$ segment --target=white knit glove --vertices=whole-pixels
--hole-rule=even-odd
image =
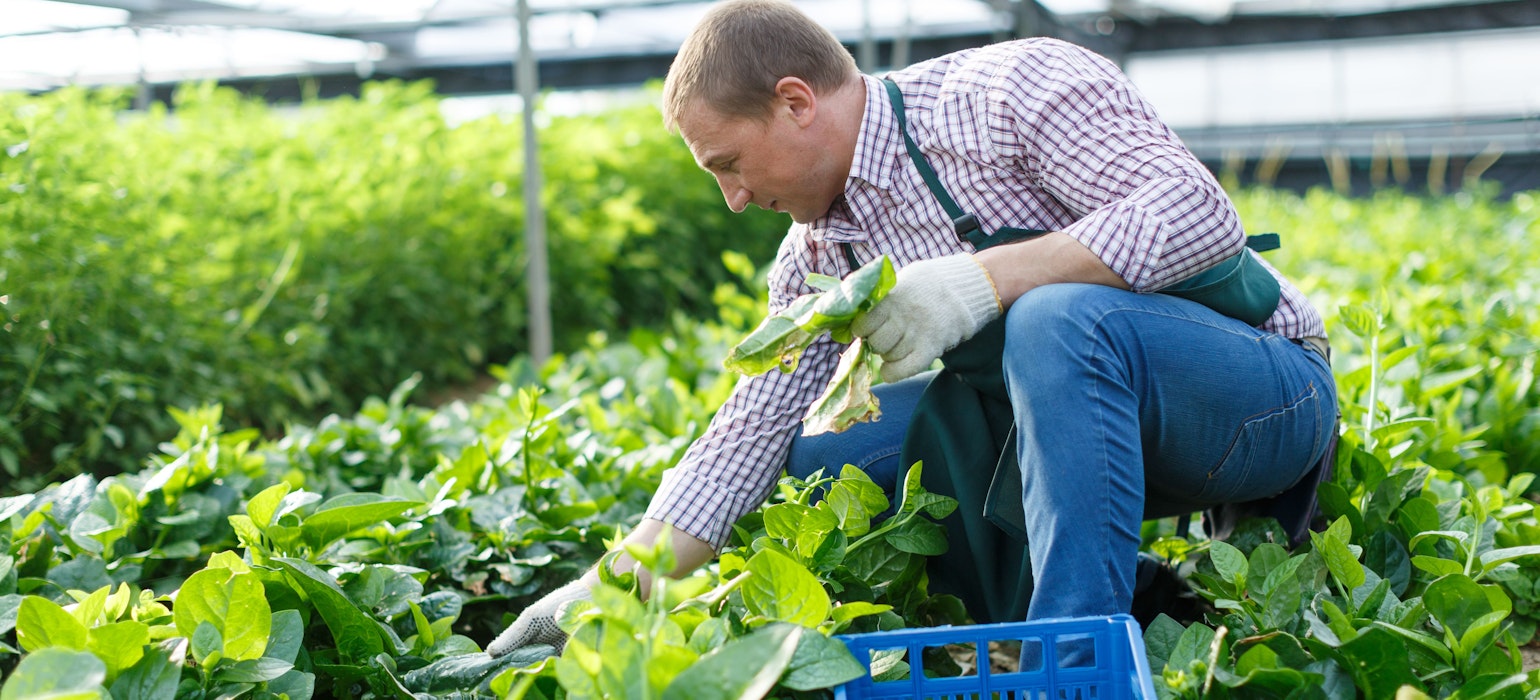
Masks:
[[[551,592],[523,610],[516,620],[487,647],[486,652],[493,657],[499,657],[521,648],[537,644],[547,644],[555,647],[558,654],[562,651],[568,638],[556,623],[556,618],[560,616],[566,606],[576,601],[592,599],[588,583],[579,579]]]
[[[874,308],[854,321],[851,327],[854,334],[866,339],[871,349],[884,359],[880,372],[884,382],[894,382],[925,371],[942,354],[970,338],[1001,313],[1002,307],[992,280],[981,264],[971,254],[960,253],[909,264],[898,272],[895,286]]]

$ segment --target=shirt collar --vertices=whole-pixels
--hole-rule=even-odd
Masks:
[[[863,117],[856,144],[846,191],[850,192],[855,184],[852,180],[859,180],[885,190],[891,188],[898,158],[901,154],[902,135],[885,87],[882,81],[869,75],[862,75],[866,90],[866,98]]]

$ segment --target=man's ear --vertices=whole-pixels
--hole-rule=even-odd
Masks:
[[[775,84],[775,94],[774,107],[777,112],[784,110],[801,126],[807,126],[813,121],[817,108],[817,95],[810,85],[803,79],[791,76],[782,78]]]

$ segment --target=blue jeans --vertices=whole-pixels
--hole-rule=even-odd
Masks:
[[[1030,556],[1035,583],[1028,619],[1106,615],[1130,610],[1142,520],[1194,512],[1219,503],[1246,501],[1277,494],[1297,482],[1324,453],[1336,418],[1336,388],[1326,359],[1281,336],[1255,329],[1192,302],[1162,294],[1137,294],[1099,285],[1061,284],[1037,288],[1017,300],[1008,311],[1004,369],[1017,429]],[[892,495],[902,469],[898,454],[907,420],[930,374],[875,388],[884,415],[881,420],[840,433],[795,440],[786,470],[802,477],[823,466],[859,465]]]

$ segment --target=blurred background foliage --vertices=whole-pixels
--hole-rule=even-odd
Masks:
[[[447,125],[430,83],[377,83],[360,96],[279,109],[208,83],[181,88],[170,110],[127,113],[127,91],[67,89],[36,96],[0,93],[0,292],[6,322],[0,334],[0,467],[8,492],[24,492],[83,470],[104,474],[126,470],[178,430],[165,408],[220,401],[229,420],[274,434],[287,424],[355,410],[366,396],[382,396],[415,373],[422,373],[424,393],[470,381],[488,364],[507,362],[525,347],[526,321],[520,129],[496,116]],[[589,115],[551,118],[542,145],[557,350],[575,348],[591,332],[663,327],[673,313],[712,316],[714,286],[739,280],[722,266],[722,251],[735,250],[768,262],[788,221],[765,211],[731,218],[714,185],[652,106],[628,106]]]

